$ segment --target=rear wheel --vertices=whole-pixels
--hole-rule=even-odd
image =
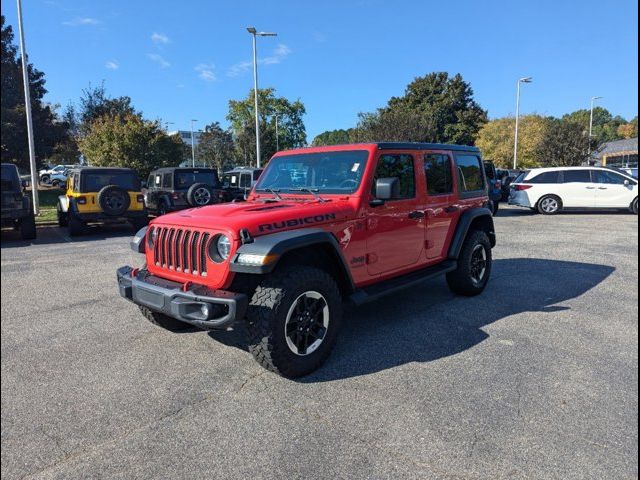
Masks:
[[[636,198],[633,202],[631,206],[631,212],[636,215],[638,215],[638,198]]]
[[[304,376],[319,368],[328,357],[334,347],[341,322],[342,312],[342,299],[335,281],[327,272],[313,267],[299,266],[285,267],[266,277],[256,289],[247,312],[247,325],[249,340],[249,349],[254,357],[264,368],[289,378]]]
[[[464,243],[458,262],[457,269],[447,274],[447,282],[451,290],[457,294],[467,296],[474,296],[482,293],[486,286],[490,277],[492,266],[492,253],[490,240],[486,233],[482,231],[473,231],[468,236]]]
[[[153,324],[173,332],[183,331],[192,328],[189,324],[185,323],[161,313],[153,311],[148,308],[143,306],[138,306],[143,316]]]
[[[63,211],[60,203],[58,203],[57,206],[57,217],[58,225],[61,227],[66,227],[68,223],[68,213]]]
[[[560,198],[554,195],[546,195],[539,200],[537,207],[538,212],[544,215],[554,215],[558,213],[562,210],[562,202]]]
[[[30,239],[36,239],[36,228],[35,219],[33,215],[29,215],[28,217],[25,217],[20,220],[20,232],[21,238],[25,240]]]
[[[43,184],[48,184],[49,180],[50,180],[50,176],[48,175],[42,175],[40,178],[40,183]]]

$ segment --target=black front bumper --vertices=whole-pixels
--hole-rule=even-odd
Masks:
[[[121,296],[137,304],[179,320],[204,329],[222,329],[228,327],[237,320],[244,318],[248,303],[248,297],[243,294],[220,290],[213,290],[203,285],[191,285],[186,291],[182,288],[183,284],[167,280],[150,274],[145,270],[138,270],[133,277],[134,269],[128,266],[117,269],[117,277],[119,289]]]

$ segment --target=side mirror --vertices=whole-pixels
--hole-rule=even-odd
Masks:
[[[386,200],[390,200],[394,198],[398,198],[400,195],[400,188],[399,179],[396,177],[390,177],[386,178],[381,178],[377,179],[375,187],[375,200],[371,204],[374,206],[382,205]]]
[[[629,187],[631,183],[630,182],[630,181],[627,179],[624,180],[624,185],[628,187],[628,185]]]

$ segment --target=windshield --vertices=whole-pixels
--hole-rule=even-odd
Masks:
[[[174,189],[186,189],[196,183],[204,183],[208,185],[217,185],[217,173],[211,170],[203,171],[193,170],[195,171],[176,171],[174,179]]]
[[[83,173],[83,192],[96,192],[108,185],[116,185],[128,191],[132,191],[136,192],[140,190],[140,181],[133,173],[127,172],[94,172],[90,173]]]
[[[1,190],[10,190],[12,191],[19,190],[20,184],[18,175],[16,167],[13,165],[2,165],[1,170]]]
[[[271,160],[256,186],[256,190],[269,189],[280,191],[294,191],[305,188],[324,193],[346,194],[355,192],[360,185],[369,153],[363,150],[355,151],[339,151],[278,156]]]

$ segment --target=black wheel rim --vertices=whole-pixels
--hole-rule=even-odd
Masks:
[[[319,292],[313,291],[309,291],[298,296],[291,306],[288,312],[285,324],[285,335],[288,347],[295,354],[301,356],[309,355],[318,349],[326,336],[327,331],[329,324],[329,309],[325,298]]]
[[[205,188],[198,188],[194,193],[194,200],[196,204],[200,206],[208,204],[211,198],[211,195],[209,191]]]
[[[486,274],[487,268],[487,253],[484,245],[480,244],[476,245],[471,255],[470,274],[472,280],[476,285],[481,284]]]
[[[119,211],[123,209],[125,202],[123,195],[119,193],[114,193],[105,198],[105,202],[108,208],[113,211]]]

